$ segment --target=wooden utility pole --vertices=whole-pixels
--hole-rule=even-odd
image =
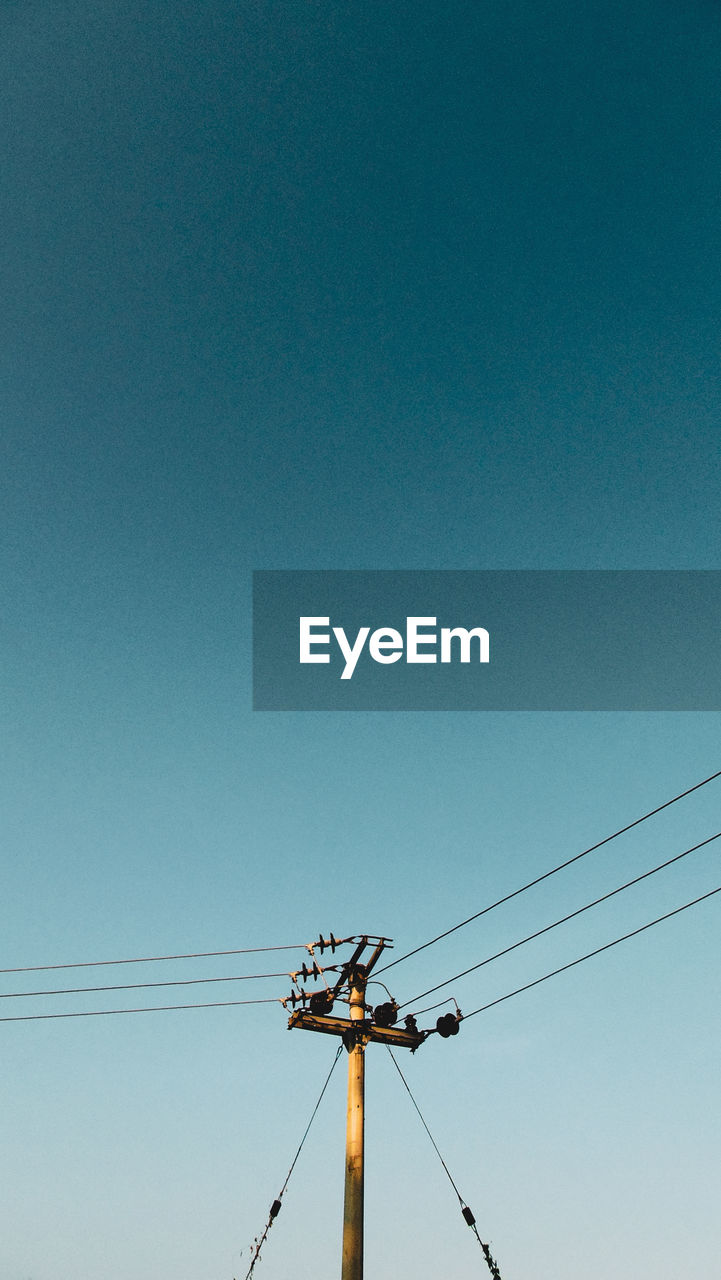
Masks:
[[[362,1028],[365,1017],[365,993],[367,972],[358,965],[350,975],[350,1027],[347,1033],[348,1061],[348,1081],[343,1239],[341,1280],[363,1280],[364,1231],[364,1133],[365,1041]]]
[[[366,1044],[372,1041],[416,1050],[429,1033],[417,1030],[413,1019],[407,1019],[403,1030],[393,1025],[398,1005],[393,1004],[381,1006],[381,1010],[390,1010],[390,1025],[377,1009],[372,1018],[367,1016],[366,986],[370,972],[390,939],[364,937],[360,939],[350,960],[342,966],[340,976],[334,988],[324,998],[328,1006],[346,989],[350,1016],[346,1020],[304,1008],[294,1010],[289,1019],[289,1029],[298,1028],[341,1036],[348,1052],[348,1082],[342,1265],[341,1280],[363,1280],[364,1226],[364,1097]],[[360,957],[368,946],[374,944],[374,949],[367,963],[361,965]]]

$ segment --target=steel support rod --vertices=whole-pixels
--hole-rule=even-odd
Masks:
[[[348,1086],[342,1269],[341,1280],[363,1280],[364,1172],[364,1094],[365,1040],[360,1029],[356,1032],[352,1024],[363,1020],[365,1015],[366,970],[357,964],[351,974],[350,1013],[351,1024],[348,1043]]]

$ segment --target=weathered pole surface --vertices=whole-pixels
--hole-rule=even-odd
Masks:
[[[364,1176],[364,1093],[365,1041],[362,1030],[350,1027],[348,1045],[348,1083],[343,1241],[341,1280],[363,1280]],[[365,1015],[366,969],[356,964],[351,974],[350,1011],[351,1024],[364,1020]]]

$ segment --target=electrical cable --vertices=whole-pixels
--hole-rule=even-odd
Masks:
[[[369,979],[367,983],[368,986],[373,985],[380,985],[386,993],[391,1001],[393,1000],[393,996],[386,985],[376,979]]]
[[[78,1018],[175,1010],[199,1009],[277,1003],[282,1003],[280,998],[257,999],[164,1006],[152,1006],[135,1008],[87,1011],[25,1015],[4,1016],[0,1017],[0,1022],[28,1021],[71,1018]]]
[[[445,1006],[450,1003],[454,1003],[456,1005],[456,1009],[458,1012],[458,1004],[454,997],[450,996],[432,1006],[428,1006],[419,1010],[414,1010],[412,1016],[416,1018],[424,1014]]]
[[[478,969],[485,966],[558,927],[677,862],[721,837],[720,831],[707,839],[634,878],[548,925],[530,934],[448,979],[426,990],[410,1000],[398,1006],[399,1010],[420,1000]],[[415,1010],[416,1016],[430,1010]]]
[[[590,959],[676,915],[721,892],[721,886],[718,887],[677,908],[604,945],[593,950],[531,982],[519,987],[505,995],[495,999],[463,1016],[464,1021],[546,981],[555,976],[578,965],[586,960]]]
[[[458,1199],[464,1219],[472,1229],[484,1253],[485,1259],[494,1280],[501,1280],[500,1272],[497,1265],[490,1252],[488,1244],[484,1243],[477,1230],[476,1221],[471,1209],[464,1200],[437,1145],[406,1079],[389,1045],[387,1045],[388,1052],[416,1111]]]
[[[713,781],[721,776],[721,769],[708,777],[613,833],[607,837],[499,899],[442,933],[390,962],[376,972],[379,974],[420,952],[486,914],[517,897],[563,870],[691,794]]]
[[[268,1221],[259,1240],[254,1241],[253,1254],[250,1266],[245,1278],[247,1280],[251,1275],[269,1231],[280,1210],[282,1199],[297,1161],[334,1070],[342,1051],[343,1045],[339,1044],[329,1072],[316,1103],[279,1195],[271,1206]]]
[[[229,956],[276,951],[306,949],[304,944],[213,951],[144,957],[136,957],[119,960],[107,960],[46,965],[39,965],[0,969],[0,974],[4,974],[77,968],[130,964],[149,963],[163,961]]]
[[[53,989],[34,991],[0,993],[0,999],[48,996],[63,994],[91,993],[128,990],[149,989],[163,987],[168,987],[267,979],[292,976],[280,971],[279,973],[274,973],[219,977],[215,978],[200,978],[185,980],[173,980],[143,983],[63,989]]]

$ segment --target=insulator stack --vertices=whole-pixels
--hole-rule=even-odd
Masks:
[[[329,947],[333,953],[335,951],[336,947],[339,943],[331,931],[328,940],[325,940],[321,934],[317,942],[313,944],[313,948],[318,947],[322,956],[325,949]]]
[[[455,1014],[449,1013],[438,1017],[436,1025],[436,1029],[442,1038],[447,1038],[458,1034],[460,1017]]]

